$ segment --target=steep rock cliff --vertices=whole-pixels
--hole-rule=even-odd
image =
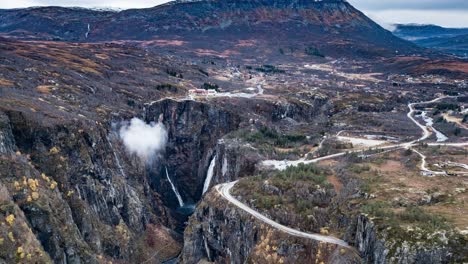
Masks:
[[[395,239],[395,231],[389,230],[383,230],[367,216],[363,215],[359,215],[354,219],[353,232],[355,235],[353,242],[367,263],[383,264],[384,263],[396,263],[400,264],[415,263],[419,264],[428,263],[462,263],[466,260],[468,256],[466,252],[463,248],[466,243],[466,238],[453,232],[442,231],[443,235],[441,240],[437,239],[441,234],[435,233],[424,238],[424,234],[418,234],[418,229],[412,234],[400,239]],[[422,239],[424,242],[414,242]]]
[[[13,229],[14,242],[17,247],[30,244],[37,240],[40,245],[37,254],[48,256],[55,262],[82,263],[80,262],[96,263],[100,259],[134,259],[143,261],[150,251],[162,245],[148,245],[146,238],[148,234],[148,226],[154,226],[153,230],[159,230],[160,238],[172,244],[165,257],[177,255],[179,237],[163,226],[175,227],[172,218],[155,191],[151,189],[149,176],[141,163],[127,156],[105,125],[95,121],[73,122],[61,121],[45,118],[41,120],[25,113],[10,111],[2,115],[0,127],[2,154],[0,160],[0,184],[4,187],[5,193],[2,203],[9,206],[2,208],[2,216],[6,217],[12,215],[17,218],[23,215],[28,227],[35,237],[27,239],[22,230]],[[34,248],[24,254],[34,254]]]
[[[328,244],[290,236],[274,229],[227,202],[213,189],[198,206],[194,214],[190,219],[189,224],[185,232],[184,248],[180,257],[180,263],[197,263],[202,259],[218,263],[318,263],[322,262],[327,263],[359,263],[352,250],[341,248]]]
[[[222,108],[208,104],[189,100],[181,101],[167,99],[153,103],[146,108],[146,121],[155,121],[162,120],[168,132],[168,143],[163,159],[157,172],[160,175],[153,179],[156,190],[163,195],[163,199],[172,209],[178,206],[176,198],[168,182],[165,177],[165,167],[171,176],[183,199],[188,204],[194,204],[200,199],[204,183],[211,160],[216,155],[215,150],[219,139],[228,133],[238,129],[241,120],[239,116]]]

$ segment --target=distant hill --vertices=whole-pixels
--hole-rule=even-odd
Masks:
[[[179,46],[204,50],[208,49],[215,52],[232,54],[249,53],[256,56],[262,53],[276,54],[280,50],[287,53],[299,50],[322,56],[341,56],[364,57],[387,56],[398,54],[411,54],[418,52],[418,48],[410,43],[395,37],[388,31],[378,25],[344,0],[327,0],[319,1],[297,0],[203,0],[201,1],[180,1],[172,2],[152,8],[127,10],[119,12],[90,10],[73,8],[47,7],[9,10],[0,10],[0,33],[5,36],[20,39],[32,39],[81,42],[114,41],[154,41],[158,44],[172,45],[176,42]]]
[[[429,47],[440,51],[458,56],[464,58],[468,58],[468,34],[445,38],[443,37],[438,37],[425,39],[421,39],[414,42],[419,45],[425,47]]]
[[[434,25],[414,25],[416,24],[405,25],[399,24],[393,33],[400,38],[410,41],[418,45],[423,47],[435,49],[445,53],[451,54],[460,57],[468,58],[468,28],[446,28]]]

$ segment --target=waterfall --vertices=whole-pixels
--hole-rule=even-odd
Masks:
[[[226,155],[225,153],[222,166],[222,175],[225,176],[228,170],[227,158],[226,157],[227,153]]]
[[[207,241],[206,237],[204,235],[203,237],[205,250],[207,255],[208,261],[211,261],[211,256]]]
[[[216,160],[217,156],[216,154],[211,161],[208,169],[207,174],[204,185],[202,195],[206,193],[208,190],[210,186],[211,181],[214,173],[214,168],[216,164]]]
[[[127,176],[125,172],[124,171],[119,158],[112,144],[110,139],[107,135],[106,138],[113,153],[115,161],[119,169],[119,170],[123,177],[127,178]]]
[[[168,167],[165,167],[166,175],[167,178],[173,190],[173,191],[177,198],[178,202],[181,208],[182,207],[184,206],[184,203],[180,194],[173,183],[169,176],[169,174],[167,168]]]
[[[87,27],[87,32],[85,34],[85,38],[87,39],[91,30],[90,25],[88,22]]]
[[[284,112],[285,113],[281,115],[282,120],[283,119],[286,118],[290,110],[290,104],[288,104],[287,103],[286,108]]]

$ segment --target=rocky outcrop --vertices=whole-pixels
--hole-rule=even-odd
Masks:
[[[387,230],[379,230],[378,225],[364,215],[361,215],[356,218],[355,233],[354,241],[351,242],[356,246],[366,263],[373,263],[377,264],[392,263],[406,264],[411,263],[461,263],[465,261],[468,256],[463,251],[463,238],[453,232],[441,231],[442,233],[429,234],[422,242],[413,242],[421,239],[426,234],[417,234],[417,229],[415,233],[403,238],[398,238],[395,231]]]
[[[386,259],[388,254],[388,249],[386,249],[384,243],[377,238],[377,234],[375,225],[365,216],[361,214],[357,219],[355,238],[355,244],[358,250],[365,258],[369,263],[386,263]]]
[[[316,94],[304,92],[300,94],[295,97],[289,97],[287,102],[282,103],[278,101],[274,106],[274,107],[270,112],[272,122],[277,122],[286,119],[291,119],[297,122],[313,122],[316,124],[325,123],[327,118],[326,114],[330,112],[332,107],[328,97],[324,95],[320,94]]]
[[[202,259],[218,263],[304,263],[358,263],[352,251],[332,245],[290,236],[274,229],[246,213],[233,206],[217,194],[217,190],[212,190],[198,206],[187,227],[184,234],[184,247],[180,259],[180,263],[197,263]]]
[[[214,173],[210,186],[214,186],[220,183],[224,183],[233,181],[248,175],[253,175],[256,169],[257,162],[261,160],[262,157],[258,154],[258,151],[249,144],[238,139],[224,138],[219,140],[213,152],[215,160]]]
[[[164,202],[172,208],[177,208],[179,205],[165,174],[167,169],[172,180],[186,203],[193,204],[200,200],[210,164],[214,161],[213,174],[210,186],[220,183],[232,181],[246,175],[252,175],[255,170],[255,165],[261,158],[257,150],[241,139],[229,136],[228,134],[248,124],[248,116],[243,116],[240,108],[228,105],[213,104],[188,100],[176,100],[166,99],[149,104],[145,112],[145,118],[147,122],[155,122],[162,120],[168,131],[169,139],[168,145],[160,164],[153,168],[154,177],[152,177],[153,185],[158,192],[162,194]],[[278,122],[286,118],[293,119],[297,122],[314,121],[321,124],[327,119],[324,115],[329,107],[327,98],[313,97],[306,103],[296,101],[286,104],[276,104],[259,99],[253,112],[257,112],[260,116],[269,118],[261,122]],[[253,107],[250,102],[247,107]]]
[[[194,204],[200,199],[204,183],[211,160],[216,156],[218,141],[225,135],[233,131],[238,129],[241,120],[239,116],[233,113],[212,105],[205,103],[188,100],[180,101],[167,99],[150,104],[146,111],[146,121],[157,121],[161,119],[168,131],[169,139],[165,154],[158,170],[158,175],[153,179],[153,183],[157,191],[162,194],[164,200],[172,209],[178,206],[176,198],[168,182],[164,176],[165,168],[167,168],[184,201],[189,204]],[[221,159],[223,155],[218,155]]]
[[[159,196],[150,186],[150,175],[140,162],[127,156],[106,126],[98,122],[66,122],[45,118],[39,121],[24,113],[11,111],[2,117],[1,130],[2,155],[0,157],[0,182],[12,196],[5,196],[6,203],[18,206],[16,210],[2,211],[3,214],[24,215],[28,226],[40,243],[44,253],[57,263],[97,263],[99,258],[113,260],[145,260],[146,253],[167,245],[150,244],[146,243],[147,225],[155,225],[161,240],[174,241],[171,248],[177,248],[176,236],[167,231],[163,225],[171,227],[175,226],[169,212],[164,206]],[[24,232],[16,231],[15,245],[18,247],[32,243],[21,238]]]
[[[10,154],[15,151],[15,145],[14,138],[12,134],[11,128],[8,116],[1,112],[0,113],[0,155],[5,155]]]
[[[418,227],[408,228],[397,223],[389,223],[395,219],[372,218],[353,209],[350,198],[355,195],[356,182],[352,180],[344,183],[345,190],[336,196],[334,192],[320,195],[320,191],[313,193],[304,192],[300,186],[294,186],[293,193],[286,193],[273,185],[267,180],[260,180],[260,191],[255,181],[241,180],[231,194],[261,213],[282,224],[302,230],[309,230],[312,225],[311,232],[329,232],[334,235],[343,234],[344,239],[355,249],[348,251],[338,250],[333,246],[291,237],[267,225],[225,200],[215,188],[204,197],[191,217],[184,234],[184,247],[181,257],[181,263],[196,263],[203,259],[219,263],[229,262],[234,263],[315,263],[322,261],[326,263],[373,263],[377,264],[392,263],[406,264],[415,263],[463,263],[467,257],[465,247],[467,237],[452,229],[423,229]],[[311,223],[303,219],[298,220],[296,212],[276,205],[258,208],[251,202],[243,200],[251,193],[266,197],[280,193],[283,199],[291,198],[305,200],[307,204],[322,204],[309,213],[308,218],[315,220]],[[284,251],[278,249],[283,247]]]

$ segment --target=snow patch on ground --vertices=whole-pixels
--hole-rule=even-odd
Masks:
[[[388,142],[381,140],[370,139],[358,138],[350,137],[338,136],[337,139],[344,142],[350,142],[355,147],[372,147],[382,145]]]

